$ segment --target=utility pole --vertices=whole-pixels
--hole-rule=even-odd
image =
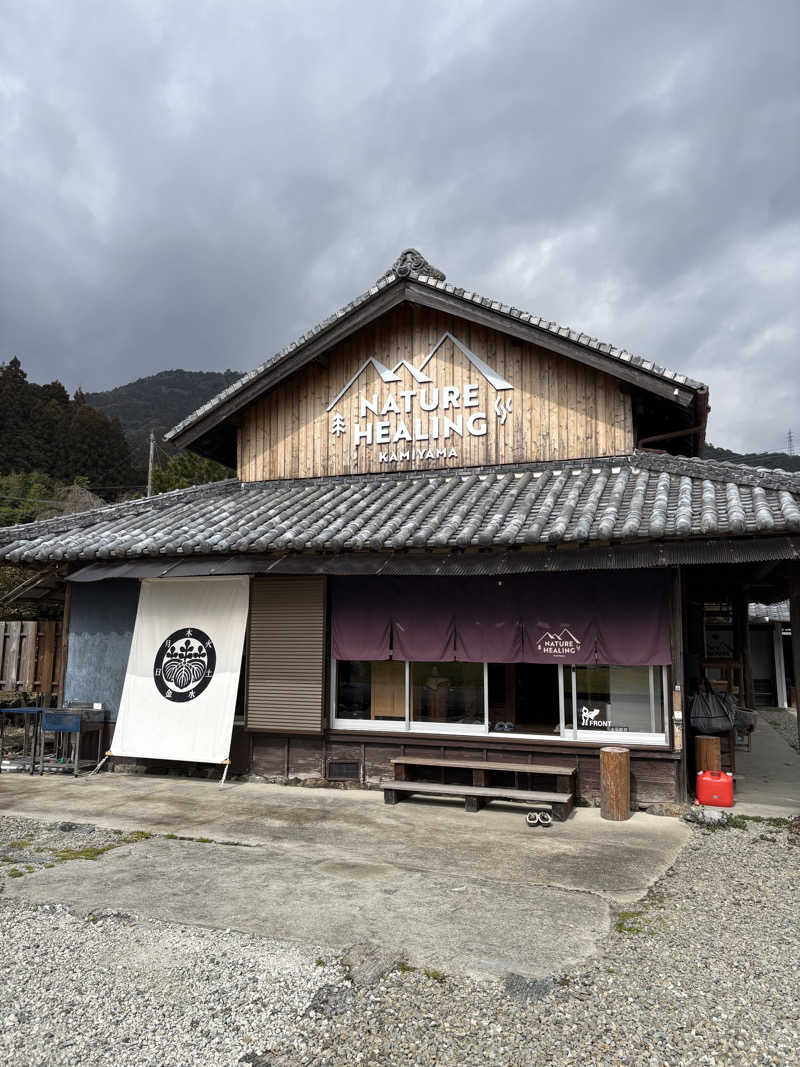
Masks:
[[[794,455],[793,434],[792,430],[790,428],[787,433],[787,452],[789,456]]]
[[[152,483],[155,452],[155,439],[154,430],[151,428],[149,440],[149,460],[148,467],[147,490],[147,495],[148,497],[152,495]]]

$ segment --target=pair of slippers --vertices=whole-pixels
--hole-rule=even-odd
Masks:
[[[494,724],[493,729],[496,732],[512,732],[515,728],[514,724],[510,722],[499,721]]]
[[[526,819],[526,825],[530,827],[540,826],[545,827],[550,827],[552,823],[552,815],[546,811],[534,811],[527,812]]]

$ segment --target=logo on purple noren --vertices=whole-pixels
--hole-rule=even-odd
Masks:
[[[196,699],[209,685],[216,667],[216,651],[210,636],[200,629],[190,627],[174,631],[159,647],[155,657],[153,672],[154,682],[162,696],[175,703],[182,703]]]
[[[581,641],[568,629],[564,627],[557,634],[547,630],[539,635],[536,647],[541,653],[558,658],[566,658],[576,655],[581,647]]]

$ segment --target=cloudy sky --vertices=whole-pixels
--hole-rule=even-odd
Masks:
[[[373,282],[408,244],[416,246],[454,282],[599,336],[701,379],[711,386],[710,440],[734,449],[780,450],[791,426],[800,442],[800,196],[800,4],[795,0],[538,0],[441,3],[169,0],[4,0],[0,6],[0,362],[16,354],[34,381],[60,378],[71,388],[104,389],[165,368],[247,370]]]

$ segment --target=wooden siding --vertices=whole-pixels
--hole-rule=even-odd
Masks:
[[[438,311],[404,304],[331,350],[325,359],[309,365],[244,410],[238,438],[238,471],[244,481],[446,467],[460,467],[623,454],[634,449],[631,397],[615,378],[550,351]],[[377,396],[379,411],[391,392],[397,401],[402,390],[455,386],[462,396],[465,384],[477,384],[477,407],[423,412],[414,398],[412,411],[360,417],[360,398]],[[498,392],[448,339],[424,369],[433,382],[426,388],[403,367],[399,383],[384,383],[373,366],[369,366],[330,412],[325,409],[371,356],[390,370],[405,359],[417,369],[444,333],[450,333],[514,387]],[[410,430],[418,418],[423,433],[433,434],[438,425],[439,440],[354,445],[355,424],[375,426],[379,417],[387,421],[391,438],[404,422]],[[473,412],[485,412],[487,432],[480,436],[444,434],[444,415],[468,417]],[[495,402],[511,399],[511,409],[503,424],[495,409]],[[345,421],[345,432],[336,436],[330,431],[336,413]],[[435,456],[436,448],[454,449],[457,455]],[[411,454],[409,459],[390,460],[392,453],[400,456],[406,448]],[[416,455],[430,448],[434,457]]]
[[[568,763],[576,767],[576,796],[582,804],[595,805],[599,802],[599,747],[516,743],[512,747],[497,738],[474,739],[469,743],[464,738],[437,742],[411,741],[406,737],[325,736],[312,738],[261,734],[253,737],[251,771],[275,782],[324,778],[328,760],[356,761],[361,767],[361,780],[365,785],[376,788],[382,778],[394,776],[390,759],[408,755],[441,759],[486,759],[498,762]],[[662,802],[674,802],[681,797],[681,763],[674,753],[655,753],[632,748],[630,756],[632,809]]]
[[[321,577],[297,578],[255,578],[251,584],[251,601],[248,628],[246,723],[249,730],[321,733],[324,712],[326,595],[325,579]]]
[[[40,693],[47,697],[60,692],[59,682],[63,652],[61,639],[62,623],[55,621],[0,621],[0,690],[25,692],[29,694]]]

